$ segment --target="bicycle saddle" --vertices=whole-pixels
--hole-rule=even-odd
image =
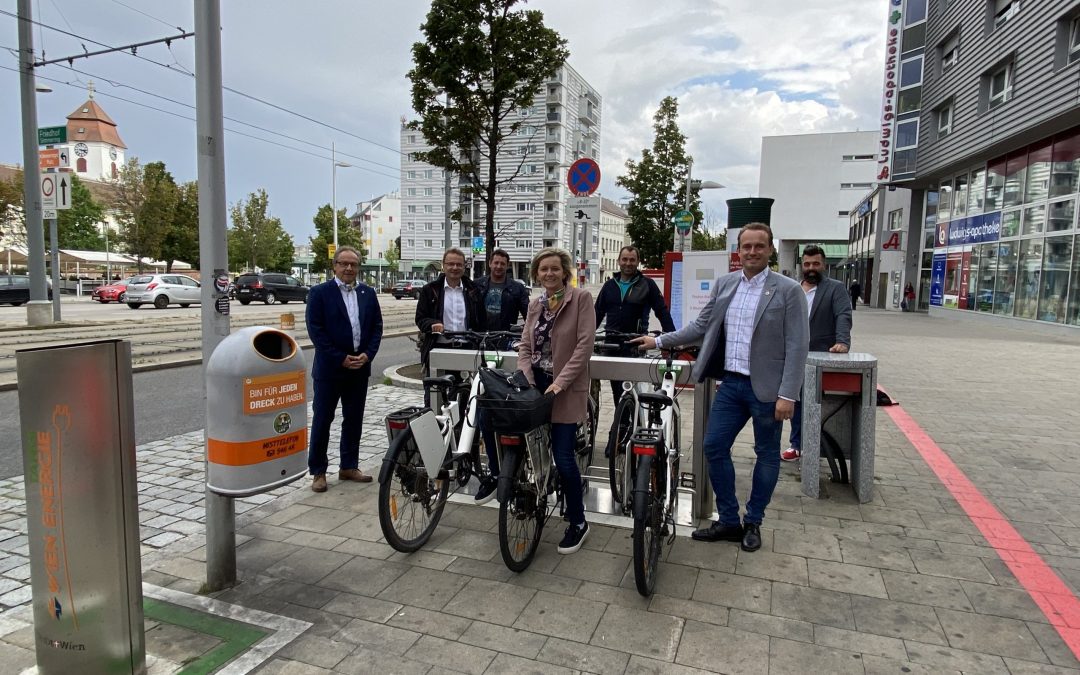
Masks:
[[[653,407],[659,409],[672,406],[674,401],[666,394],[662,392],[643,392],[638,394],[639,403],[643,406],[648,407]]]
[[[456,380],[447,374],[446,376],[440,376],[424,377],[422,381],[424,388],[437,387],[453,387],[457,385]]]

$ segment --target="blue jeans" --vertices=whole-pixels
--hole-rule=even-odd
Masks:
[[[708,464],[711,483],[715,493],[720,524],[735,525],[740,524],[738,499],[736,495],[734,466],[731,457],[731,448],[736,438],[748,420],[752,420],[754,432],[754,449],[757,457],[753,471],[751,495],[746,505],[745,523],[760,524],[778,480],[780,460],[780,446],[782,423],[775,419],[775,402],[761,402],[754,395],[749,377],[725,372],[723,382],[718,388],[708,421],[703,450]]]
[[[576,460],[576,441],[577,423],[551,423],[550,428],[550,441],[551,449],[565,499],[566,516],[571,524],[579,525],[585,522],[583,499],[582,479]],[[534,369],[533,373],[536,386],[543,391],[551,384],[552,378],[541,371]]]
[[[495,433],[493,428],[490,422],[488,414],[478,406],[476,413],[476,422],[483,439],[486,453],[488,457],[488,466],[491,478],[497,478],[499,474],[499,467]]]
[[[790,447],[797,449],[801,449],[801,399],[795,402],[793,416],[790,421],[790,426],[789,443]]]

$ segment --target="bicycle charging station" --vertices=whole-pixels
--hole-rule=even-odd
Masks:
[[[702,383],[694,384],[694,405],[692,441],[689,448],[692,486],[678,488],[684,498],[680,499],[676,521],[679,526],[693,527],[701,518],[711,518],[715,510],[702,449],[707,418],[715,387],[712,379]],[[615,380],[650,383],[655,381],[658,365],[655,359],[592,355],[590,361],[590,375],[595,380]],[[620,524],[631,519],[622,515],[619,507],[612,498],[607,478],[608,466],[590,465],[587,476],[589,488],[585,495],[585,512],[605,515]],[[474,373],[481,366],[481,355],[475,350],[435,348],[429,354],[430,374],[434,376],[464,372]],[[517,370],[517,352],[495,351],[499,361],[498,367],[508,370]],[[682,386],[691,384],[691,361],[674,361],[673,365],[682,367],[677,376],[677,383]],[[453,499],[471,503],[472,499],[470,492],[474,487],[471,483]],[[600,407],[610,409],[610,394],[605,386],[601,391]],[[597,447],[601,447],[601,438],[606,439],[608,428],[601,423],[597,436]],[[439,404],[433,392],[432,408],[437,408]],[[492,360],[492,352],[484,352],[485,360]],[[683,447],[684,460],[688,449]],[[684,465],[683,474],[689,473]]]

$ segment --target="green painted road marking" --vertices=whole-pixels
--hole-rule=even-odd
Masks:
[[[146,618],[178,626],[221,639],[222,643],[198,658],[185,664],[177,675],[205,675],[213,672],[229,661],[244,652],[272,632],[251,625],[173,604],[143,597],[144,613]]]

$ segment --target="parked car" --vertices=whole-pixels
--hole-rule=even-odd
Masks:
[[[28,302],[30,298],[30,280],[28,275],[0,275],[0,304],[10,304],[14,306],[20,306]],[[51,300],[53,296],[51,284],[51,279],[47,279],[48,287],[48,298]]]
[[[94,288],[91,294],[92,299],[105,304],[112,301],[119,302],[124,302],[126,295],[126,288],[132,282],[133,277],[120,281],[118,281]]]
[[[391,292],[396,299],[401,299],[404,297],[410,297],[414,299],[418,299],[421,289],[427,282],[422,279],[413,279],[409,280],[403,280],[396,282]]]
[[[310,287],[302,283],[299,279],[282,273],[252,273],[240,275],[236,281],[236,297],[244,306],[253,301],[260,301],[269,305],[278,302],[285,304],[291,300],[301,301],[306,303]]]
[[[179,304],[182,308],[201,303],[201,291],[199,282],[189,276],[170,274],[147,274],[132,277],[126,289],[125,303],[132,309],[137,309],[144,304],[153,304],[155,308],[164,309],[170,304]]]

